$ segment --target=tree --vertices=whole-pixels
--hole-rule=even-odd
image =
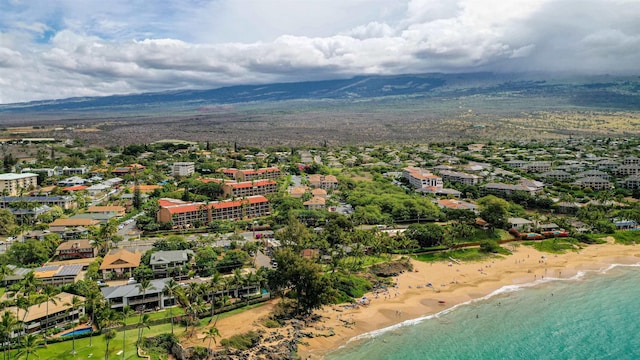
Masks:
[[[120,314],[121,318],[122,329],[123,335],[123,344],[122,355],[122,359],[125,359],[126,347],[126,333],[127,319],[133,314],[133,310],[128,306],[124,306],[122,313]]]
[[[17,317],[11,312],[5,310],[0,319],[0,338],[3,344],[7,344],[7,346],[3,347],[3,354],[4,359],[7,359],[7,350],[9,350],[9,355],[10,357],[11,343],[11,337],[13,333],[17,328],[19,324]]]
[[[175,298],[180,285],[172,278],[170,278],[165,284],[163,291],[170,298]],[[173,306],[169,307],[169,314],[171,322],[171,333],[173,336],[174,332],[174,325],[173,310]]]
[[[44,301],[46,305],[45,316],[45,324],[44,329],[48,326],[49,307],[49,303],[51,303],[55,306],[60,299],[58,295],[60,292],[58,288],[48,285],[43,288],[40,294],[40,298]],[[43,332],[44,338],[44,345],[46,346],[47,344],[46,331]]]
[[[142,300],[143,305],[140,311],[140,316],[138,326],[139,326],[137,343],[139,344],[141,340],[142,332],[142,328],[140,327],[144,319],[145,306],[145,302],[146,292],[153,286],[150,280],[146,279],[142,279],[136,286],[139,291],[142,292],[143,297]]]
[[[22,338],[20,343],[21,347],[17,353],[16,358],[24,357],[28,360],[30,355],[35,354],[39,348],[44,347],[43,340],[41,336],[37,334],[28,334]]]
[[[477,200],[480,207],[480,217],[489,223],[492,230],[496,228],[504,228],[507,224],[507,220],[509,204],[510,203],[505,200],[492,195],[484,197]]]
[[[108,360],[109,348],[110,341],[116,337],[116,331],[111,328],[104,330],[103,334],[105,341],[106,345],[105,352],[105,360]]]
[[[203,342],[207,340],[209,340],[208,348],[211,354],[213,352],[212,347],[212,342],[216,344],[216,338],[221,336],[220,335],[219,330],[214,326],[212,326],[204,333],[205,337],[203,338]]]
[[[421,247],[432,247],[437,245],[441,243],[444,239],[445,234],[444,229],[439,225],[431,223],[427,224],[412,224],[408,226],[403,235],[409,238],[418,242]]]
[[[322,267],[309,259],[302,257],[289,248],[283,248],[275,253],[274,258],[278,263],[278,271],[270,272],[269,284],[271,289],[278,291],[282,291],[291,288],[296,302],[296,312],[301,313],[308,313],[312,310],[318,308],[332,299],[335,294],[327,278],[323,276]]]
[[[73,297],[72,295],[71,303],[65,304],[68,305],[66,306],[71,305],[71,310],[74,311],[80,307],[82,303],[79,297],[74,295]],[[76,355],[75,342],[75,332],[72,332],[72,354]]]

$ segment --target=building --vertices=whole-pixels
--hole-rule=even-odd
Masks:
[[[260,179],[260,180],[237,182],[231,182],[223,184],[222,187],[223,195],[226,197],[234,198],[250,196],[271,194],[277,192],[277,184],[275,181],[266,179]]]
[[[482,177],[474,174],[470,174],[466,173],[447,170],[443,170],[438,173],[442,178],[443,181],[447,181],[453,183],[458,183],[466,185],[477,185],[482,181]]]
[[[326,205],[326,199],[318,196],[314,196],[309,200],[304,202],[303,204],[306,210],[320,210],[325,209]]]
[[[189,264],[190,261],[194,254],[192,250],[177,250],[173,251],[158,251],[153,253],[150,258],[150,265],[156,278],[176,277],[176,272],[180,272],[182,268]],[[188,270],[184,270],[184,275],[187,275]]]
[[[530,231],[532,226],[533,226],[533,222],[529,220],[523,218],[519,218],[515,217],[516,218],[509,218],[508,217],[507,222],[509,225],[510,229],[514,229],[520,232],[525,231]]]
[[[640,174],[638,175],[632,175],[620,182],[620,185],[628,189],[640,189]]]
[[[172,166],[172,176],[181,177],[186,177],[191,175],[195,173],[195,163],[193,162],[175,162]]]
[[[101,265],[100,268],[104,279],[131,277],[134,269],[140,266],[141,258],[141,254],[132,252],[122,249],[118,249],[105,256]]]
[[[6,196],[18,196],[21,192],[34,189],[37,187],[37,183],[38,175],[34,173],[23,173],[19,174],[15,173],[7,173],[3,174],[0,174],[0,193]]]
[[[525,192],[531,195],[535,195],[537,189],[532,188],[519,184],[493,183],[489,183],[481,187],[481,191],[486,194],[492,194],[500,196],[510,196],[519,191]]]
[[[609,181],[597,176],[591,176],[582,178],[576,180],[575,184],[583,188],[590,188],[595,191],[604,190],[608,190],[613,188],[613,184]]]
[[[186,202],[175,199],[159,199],[160,208],[157,214],[157,220],[161,223],[172,223],[175,228],[184,228],[191,227],[198,223],[205,225],[214,220],[237,220],[261,217],[270,215],[270,207],[268,199],[263,196],[260,195],[256,196],[250,196],[237,200],[227,200],[207,203],[199,202]]]
[[[72,240],[66,241],[61,243],[56,250],[56,255],[59,260],[79,259],[88,258],[92,258],[96,256],[96,251],[88,239],[79,239],[77,240]]]
[[[49,206],[49,207],[58,206],[64,210],[70,210],[76,208],[77,204],[71,196],[24,196],[20,197],[12,196],[8,196],[4,197],[0,197],[0,208],[10,208],[12,203],[18,203],[16,202],[27,203],[32,203]]]
[[[121,217],[125,215],[126,211],[125,207],[121,206],[89,206],[86,211],[86,213],[107,214],[114,216]]]
[[[27,333],[31,334],[38,333],[56,327],[62,327],[67,324],[79,321],[80,318],[84,316],[85,312],[84,306],[85,302],[84,297],[62,292],[57,297],[55,300],[50,300],[48,304],[44,303],[30,306],[26,311],[15,306],[4,309],[18,316],[16,316],[21,325],[20,330],[13,333],[11,337],[15,337],[22,333]],[[80,306],[74,308],[72,304],[74,296],[79,300]]]
[[[565,171],[561,170],[550,170],[552,171],[545,172],[540,175],[542,177],[551,181],[560,181],[562,182],[570,180],[573,178],[573,175]]]
[[[35,278],[39,279],[43,285],[61,286],[62,285],[72,284],[82,279],[84,275],[82,271],[83,267],[82,265],[45,265],[33,270]]]
[[[337,188],[338,184],[337,178],[332,175],[327,175],[313,174],[308,176],[309,184],[310,182],[311,187],[324,189],[325,190],[333,189]]]
[[[143,292],[137,284],[130,284],[118,286],[102,287],[101,291],[104,297],[108,302],[111,308],[117,310],[122,310],[126,305],[134,309],[163,309],[174,304],[174,298],[166,295],[163,288],[170,279],[166,278],[162,279],[151,280],[149,289]]]
[[[449,199],[437,199],[437,203],[440,208],[444,208],[452,210],[467,210],[475,212],[473,213],[478,213],[478,205],[471,203],[459,200]]]
[[[256,170],[252,169],[243,169],[241,170],[233,168],[222,168],[217,170],[225,175],[240,182],[243,181],[249,181],[257,179],[269,179],[274,180],[280,178],[281,172],[279,168],[275,167],[271,167],[267,168],[261,168]]]
[[[623,165],[619,167],[616,169],[616,173],[620,176],[629,176],[636,175],[640,174],[640,164],[626,164],[628,165]]]
[[[551,171],[551,162],[543,161],[535,161],[537,162],[533,162],[526,164],[523,168],[524,170],[531,173],[542,173],[546,172]]]
[[[415,188],[433,187],[440,188],[443,186],[443,182],[442,178],[433,174],[427,170],[415,167],[408,167],[403,169],[402,176],[409,181],[410,184]]]
[[[306,186],[293,186],[295,187],[291,187],[289,191],[290,196],[294,198],[301,198],[307,191],[308,190]]]
[[[66,166],[62,168],[62,174],[66,176],[75,175],[83,175],[87,173],[88,172],[88,168],[86,166],[82,166],[77,168],[66,167]]]

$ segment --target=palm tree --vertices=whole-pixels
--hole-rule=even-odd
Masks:
[[[41,326],[43,332],[44,346],[48,346],[47,345],[46,329],[48,325],[49,304],[50,302],[54,305],[57,305],[57,301],[61,298],[57,295],[60,293],[59,289],[49,285],[45,286],[40,294],[41,299],[45,302],[46,308],[45,322],[44,327]]]
[[[70,305],[71,307],[71,311],[73,312],[78,308],[79,308],[82,303],[79,297],[74,295],[72,298],[71,303],[64,304],[68,306]],[[74,355],[76,354],[75,343],[75,332],[72,332],[72,354]]]
[[[143,315],[145,310],[145,301],[146,293],[152,286],[151,281],[148,279],[142,279],[138,285],[136,286],[140,292],[142,292],[143,297],[142,298],[142,305],[140,313],[139,324],[142,323],[143,319]],[[138,343],[140,342],[141,338],[141,332],[139,329],[138,336]]]
[[[208,284],[208,289],[210,293],[211,309],[211,317],[209,321],[209,323],[213,320],[215,313],[215,295],[219,289],[220,283],[222,279],[220,273],[216,272],[215,272],[210,279],[210,280]]]
[[[144,314],[141,320],[137,325],[139,333],[138,342],[138,346],[141,347],[142,345],[142,339],[143,331],[145,327],[149,329],[150,329],[150,318],[149,314]]]
[[[6,284],[7,286],[5,279],[9,276],[14,274],[13,270],[6,265],[8,264],[0,264],[0,280],[4,282],[3,286],[6,288]]]
[[[36,353],[38,349],[44,347],[44,343],[43,339],[40,335],[34,334],[28,334],[22,338],[21,343],[21,349],[17,352],[16,357],[17,358],[24,356],[26,357],[26,360],[28,360],[30,355]]]
[[[122,359],[124,360],[125,358],[126,342],[126,320],[133,314],[133,310],[128,306],[124,306],[122,314],[121,312],[121,323],[123,327],[123,342]]]
[[[211,342],[216,343],[216,337],[220,337],[220,334],[218,329],[214,326],[212,326],[204,333],[205,337],[203,338],[203,342],[207,340],[209,340],[208,351],[209,349],[210,354],[213,353],[212,344],[213,343]]]
[[[108,360],[109,348],[110,341],[116,337],[116,333],[114,329],[110,328],[110,329],[105,330],[103,334],[105,339],[106,344],[105,355],[105,360]]]
[[[85,298],[86,300],[86,309],[90,309],[91,311],[90,317],[92,330],[96,319],[96,314],[97,308],[100,303],[99,293],[93,289],[90,289],[87,293]],[[91,348],[92,344],[93,331],[90,331],[90,340],[89,345]]]
[[[2,343],[9,344],[3,348],[3,358],[7,360],[7,349],[10,351],[11,348],[11,339],[13,332],[17,327],[19,323],[15,315],[11,312],[5,311],[0,319],[0,339],[2,339]],[[10,352],[9,353],[10,358]]]
[[[166,295],[171,298],[174,298],[174,302],[175,304],[175,300],[176,292],[177,292],[179,288],[179,284],[172,278],[170,278],[165,284],[165,286],[163,290]],[[169,314],[171,321],[171,330],[172,336],[174,333],[174,325],[173,310],[173,306],[169,307]]]

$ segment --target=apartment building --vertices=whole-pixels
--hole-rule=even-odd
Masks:
[[[15,314],[20,324],[11,336],[14,337],[21,333],[35,334],[56,327],[60,327],[70,323],[76,322],[85,315],[85,311],[84,307],[85,301],[84,297],[62,292],[57,297],[54,302],[52,299],[48,304],[44,303],[30,306],[27,310],[21,309],[14,306],[4,309],[11,313]],[[79,300],[81,305],[74,308],[72,304],[74,296]]]
[[[403,169],[402,174],[403,178],[407,179],[412,186],[419,189],[426,187],[432,187],[441,188],[443,185],[443,181],[441,177],[435,175],[427,170],[415,167],[407,167]]]
[[[255,196],[250,196],[237,200],[227,200],[207,203],[201,202],[185,202],[180,200],[165,198],[159,200],[160,209],[158,210],[157,217],[158,222],[163,223],[173,223],[173,227],[180,228],[192,227],[196,222],[205,225],[214,220],[239,220],[247,218],[253,218],[266,216],[270,215],[270,205],[268,199],[260,195]]]
[[[56,255],[59,260],[79,259],[88,258],[93,258],[96,254],[96,250],[88,239],[79,239],[77,240],[71,240],[63,242],[57,247],[56,251]]]
[[[277,179],[281,176],[281,172],[279,168],[275,167],[271,167],[267,168],[261,168],[256,170],[252,169],[246,169],[224,168],[218,169],[218,171],[231,178],[239,182],[245,181],[249,181],[257,179],[269,179],[273,180]]]
[[[315,188],[325,189],[323,190],[336,189],[338,186],[338,181],[336,177],[332,175],[328,175],[312,174],[314,175],[309,175],[308,179],[311,186]]]
[[[108,302],[111,309],[122,310],[126,305],[134,309],[162,309],[173,304],[173,298],[165,294],[164,287],[170,278],[150,280],[150,287],[142,292],[138,284],[132,284],[116,286],[102,287],[101,291],[104,297]]]
[[[195,171],[195,163],[193,162],[175,162],[172,166],[172,176],[185,177],[192,175]]]
[[[261,179],[261,180],[225,183],[222,187],[223,193],[224,196],[233,198],[250,196],[271,194],[277,192],[277,184],[274,180]]]
[[[11,204],[18,202],[34,203],[51,207],[54,206],[58,206],[64,210],[68,210],[76,208],[77,204],[71,196],[25,196],[21,197],[11,196],[7,196],[5,197],[0,197],[0,207],[2,209],[11,207]]]
[[[477,185],[482,181],[482,177],[474,174],[470,174],[466,173],[447,170],[442,170],[438,173],[442,178],[443,181],[447,181],[453,183],[460,183],[466,185]]]
[[[17,196],[23,191],[34,189],[37,187],[37,183],[38,175],[34,173],[23,173],[19,174],[15,173],[7,173],[3,174],[0,174],[0,193],[10,196]]]

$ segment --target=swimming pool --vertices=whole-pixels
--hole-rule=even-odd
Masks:
[[[80,328],[67,333],[66,333],[60,336],[62,337],[77,336],[84,334],[86,334],[92,331],[92,328]]]

